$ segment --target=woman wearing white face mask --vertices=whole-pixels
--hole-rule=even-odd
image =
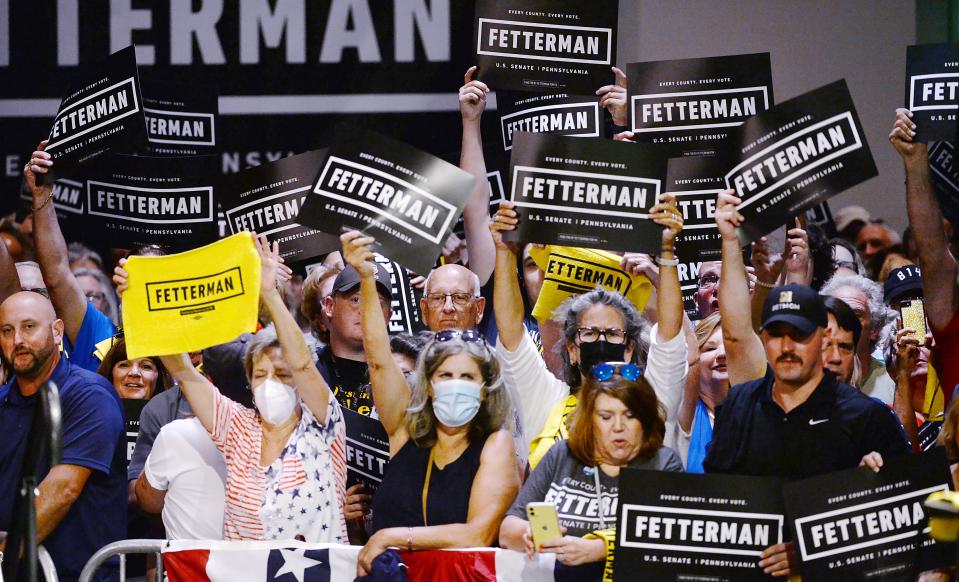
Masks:
[[[411,388],[391,356],[387,330],[378,301],[370,245],[374,240],[354,231],[341,235],[344,259],[360,273],[363,332],[374,402],[389,439],[391,460],[373,502],[373,534],[359,556],[358,573],[368,573],[373,560],[391,545],[409,550],[487,546],[495,542],[499,524],[520,486],[513,438],[507,428],[513,415],[510,398],[500,376],[498,361],[487,343],[474,331],[449,330],[438,333],[420,354]]]
[[[309,542],[347,542],[343,507],[345,496],[345,428],[339,406],[314,364],[313,355],[276,287],[276,280],[289,278],[290,270],[283,266],[275,242],[272,249],[264,236],[257,241],[261,259],[261,299],[274,323],[275,331],[265,329],[252,336],[244,362],[257,410],[251,410],[225,397],[193,367],[187,354],[161,357],[162,362],[179,383],[194,412],[226,459],[227,476],[223,531],[227,540],[258,540],[302,538]]]

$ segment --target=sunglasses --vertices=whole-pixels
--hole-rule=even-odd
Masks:
[[[485,342],[485,338],[476,330],[467,330],[449,329],[434,333],[434,341],[443,342],[459,339],[466,342],[479,343]]]
[[[591,371],[593,377],[600,381],[605,381],[609,379],[614,375],[618,375],[629,381],[635,382],[641,376],[643,371],[641,367],[635,364],[629,363],[606,362],[595,365]]]

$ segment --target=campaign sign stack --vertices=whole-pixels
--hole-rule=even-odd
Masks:
[[[541,91],[593,95],[596,89],[611,82],[613,78],[611,67],[616,63],[618,0],[477,0],[474,35],[479,78],[495,90]]]
[[[627,469],[620,473],[620,494],[617,524],[617,542],[614,579],[624,582],[639,579],[650,582],[673,582],[677,580],[712,580],[725,582],[769,579],[758,564],[762,550],[783,541],[784,519],[780,481],[776,479],[728,475],[701,475]]]

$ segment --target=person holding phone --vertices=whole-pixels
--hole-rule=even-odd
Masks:
[[[502,547],[533,555],[537,551],[555,553],[557,561],[564,566],[577,566],[593,563],[601,565],[607,558],[606,534],[615,526],[618,497],[618,476],[623,467],[682,472],[682,463],[676,452],[662,445],[665,433],[665,414],[653,388],[638,365],[618,362],[608,362],[595,365],[579,393],[579,403],[574,412],[568,440],[556,442],[529,477],[501,525],[499,540]],[[564,535],[543,541],[539,533],[544,531],[540,522],[534,532],[528,519],[527,508],[543,511],[536,504],[546,501],[556,507],[560,529]]]

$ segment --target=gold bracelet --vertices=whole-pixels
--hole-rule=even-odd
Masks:
[[[32,212],[36,212],[44,208],[49,202],[53,196],[53,191],[51,188],[51,191],[46,198],[41,204],[39,207],[32,208]]]
[[[757,279],[756,284],[760,286],[765,288],[770,289],[774,288],[777,285],[774,283],[767,283]]]

